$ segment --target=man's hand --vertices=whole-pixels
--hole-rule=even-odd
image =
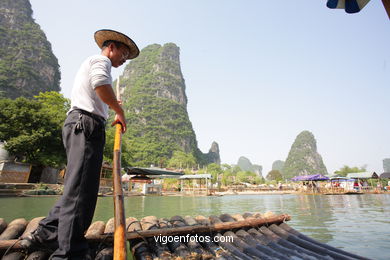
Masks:
[[[126,120],[124,116],[119,114],[116,114],[115,116],[115,120],[113,121],[112,126],[116,125],[118,123],[122,125],[122,133],[125,133],[127,128],[126,124]]]

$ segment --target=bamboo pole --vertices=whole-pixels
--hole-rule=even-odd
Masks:
[[[121,149],[122,127],[123,126],[119,123],[116,124],[114,147],[113,156],[113,172],[114,204],[114,218],[115,226],[114,237],[114,241],[113,260],[125,260],[127,256],[126,243],[126,236],[124,202],[124,198],[121,179]],[[116,85],[117,99],[121,100],[119,88],[119,76]]]

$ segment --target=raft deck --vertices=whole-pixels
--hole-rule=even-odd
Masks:
[[[161,259],[165,260],[172,259],[211,259],[228,260],[241,259],[245,260],[256,259],[322,259],[326,260],[337,259],[368,259],[357,254],[350,253],[317,241],[297,231],[285,223],[291,217],[287,215],[275,215],[271,213],[247,213],[231,215],[227,214],[206,217],[202,216],[190,217],[173,216],[169,219],[163,218],[159,219],[153,216],[144,217],[140,220],[131,217],[126,219],[127,237],[132,252],[135,259]],[[15,219],[8,224],[0,217],[0,254],[3,260],[29,259],[27,260],[47,260],[51,253],[47,248],[39,251],[23,248],[20,243],[20,239],[36,229],[39,221],[44,217],[39,217],[28,221],[24,219]],[[85,235],[90,247],[95,253],[95,260],[112,259],[113,247],[114,220],[110,219],[107,223],[100,221],[92,223]]]

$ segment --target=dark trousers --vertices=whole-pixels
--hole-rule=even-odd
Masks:
[[[44,239],[48,241],[58,241],[58,248],[51,257],[51,259],[83,259],[88,250],[88,245],[84,236],[85,232],[91,224],[96,204],[103,156],[103,150],[105,142],[105,128],[104,121],[86,114],[82,114],[77,111],[72,111],[68,116],[64,124],[62,135],[68,161],[66,170],[64,190],[63,194],[51,210],[48,216],[40,222],[38,229],[38,234]]]

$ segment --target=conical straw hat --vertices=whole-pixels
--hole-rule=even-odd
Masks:
[[[127,59],[132,59],[136,58],[139,54],[139,50],[136,44],[127,36],[119,32],[112,30],[107,29],[103,29],[95,32],[94,37],[96,42],[100,49],[101,47],[102,49],[104,41],[111,40],[120,42],[124,44],[128,47],[130,51],[128,56]]]

